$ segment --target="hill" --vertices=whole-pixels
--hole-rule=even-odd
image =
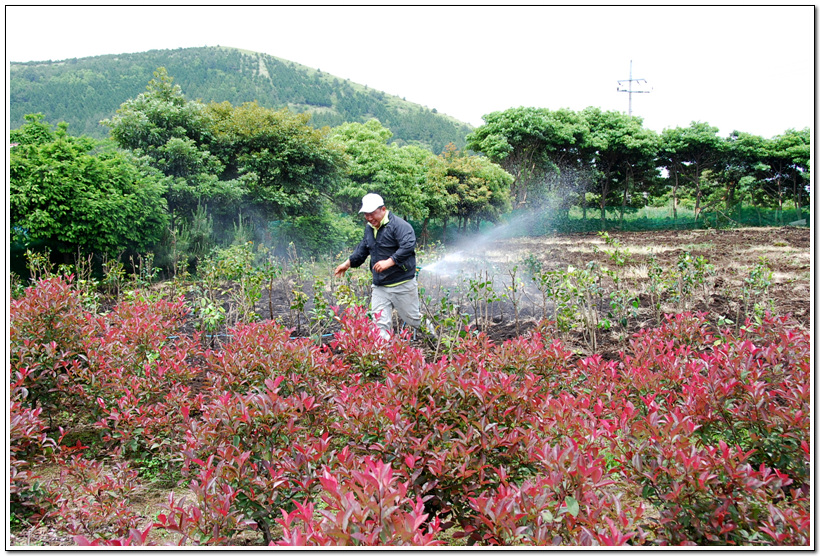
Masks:
[[[286,107],[296,112],[310,112],[313,126],[336,126],[346,122],[364,122],[375,117],[394,133],[393,141],[402,144],[421,144],[438,153],[450,142],[462,149],[471,126],[431,109],[297,63],[266,54],[228,47],[216,46],[99,56],[64,60],[10,64],[10,123],[12,130],[22,125],[26,114],[42,112],[49,123],[68,122],[70,134],[106,138],[109,131],[98,122],[112,116],[123,102],[142,93],[157,67],[165,67],[188,98],[209,102],[229,102],[234,105],[256,100],[262,106],[275,109]]]

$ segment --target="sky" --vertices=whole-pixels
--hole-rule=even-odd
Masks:
[[[36,6],[5,6],[6,65],[10,62],[40,61],[202,46],[231,46],[281,57],[401,97],[479,127],[485,114],[521,106],[580,111],[589,106],[629,113],[643,118],[644,126],[659,132],[698,121],[717,127],[724,137],[737,130],[771,138],[791,129],[813,128],[815,113],[815,6],[563,6],[259,6],[136,6],[132,5]]]

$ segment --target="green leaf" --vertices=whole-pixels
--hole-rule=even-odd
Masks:
[[[580,510],[580,506],[577,500],[570,496],[567,496],[565,499],[566,511],[572,515],[573,517],[577,517]]]

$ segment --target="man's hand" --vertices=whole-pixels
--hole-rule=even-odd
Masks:
[[[350,267],[350,260],[348,259],[343,263],[337,266],[334,271],[334,276],[337,277],[342,277],[345,273]]]
[[[395,261],[391,258],[376,262],[373,267],[373,271],[379,273],[383,272],[395,265]]]

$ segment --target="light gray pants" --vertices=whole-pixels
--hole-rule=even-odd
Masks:
[[[375,316],[377,325],[381,336],[387,340],[392,336],[392,312],[394,308],[402,320],[414,328],[418,328],[421,323],[421,318],[417,280],[414,278],[409,281],[395,286],[372,286],[371,305],[371,311]]]

